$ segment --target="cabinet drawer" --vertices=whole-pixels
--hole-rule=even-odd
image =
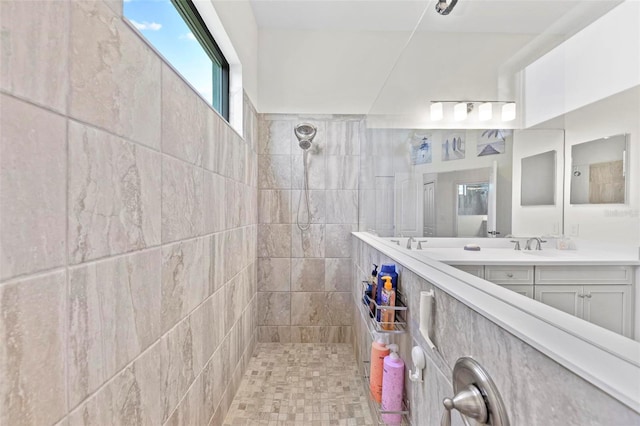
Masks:
[[[535,284],[632,284],[633,280],[633,268],[626,266],[536,266],[535,271]]]
[[[480,278],[484,278],[485,275],[484,270],[484,265],[450,265],[457,269],[461,270],[470,274],[476,276]]]
[[[533,266],[485,266],[485,279],[496,284],[533,284],[534,281]]]

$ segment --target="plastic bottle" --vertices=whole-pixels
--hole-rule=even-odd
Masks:
[[[378,275],[378,282],[376,292],[376,302],[379,306],[381,302],[381,296],[384,285],[383,276],[390,276],[392,279],[392,287],[394,291],[397,291],[398,275],[395,270],[395,264],[383,264]],[[376,320],[380,322],[380,312],[378,312],[376,316]]]
[[[402,411],[402,401],[404,389],[404,372],[405,366],[404,362],[397,353],[398,349],[398,345],[392,344],[387,346],[392,352],[384,358],[383,367],[382,401],[381,406],[381,411]],[[388,425],[400,425],[402,422],[402,414],[382,414],[382,420]]]
[[[387,346],[388,342],[388,337],[382,334],[378,334],[376,340],[372,343],[370,363],[370,373],[369,377],[370,381],[370,392],[374,400],[380,403],[382,396],[382,390],[383,368],[384,358],[389,355],[390,351]]]
[[[374,268],[371,273],[371,284],[372,286],[370,306],[371,315],[372,317],[375,315],[376,311],[375,302],[376,304],[377,290],[377,280],[378,270],[377,272],[378,265],[374,264],[373,263]]]
[[[384,276],[383,278],[385,282],[381,297],[381,306],[395,307],[396,298],[396,294],[392,286],[392,278],[389,276]],[[384,330],[394,330],[395,310],[391,309],[384,309],[384,307],[381,311],[381,325]]]

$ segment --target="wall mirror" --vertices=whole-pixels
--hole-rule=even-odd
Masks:
[[[553,150],[522,158],[521,163],[521,206],[532,206],[555,205],[556,159],[556,151]]]
[[[624,204],[626,200],[626,172],[627,134],[621,134],[573,145],[571,151],[571,163],[570,204]]]

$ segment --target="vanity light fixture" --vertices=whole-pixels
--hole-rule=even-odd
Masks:
[[[516,115],[516,104],[513,102],[509,103],[507,103],[502,106],[502,121],[511,121],[515,119]]]
[[[492,108],[493,104],[490,102],[484,102],[479,105],[478,110],[478,117],[479,121],[486,121],[491,119],[492,117]]]
[[[473,108],[473,103],[461,102],[457,103],[454,107],[454,120],[457,121],[461,121],[466,119],[468,114]]]
[[[433,102],[430,107],[430,115],[431,121],[438,121],[443,119],[443,106],[442,102]]]

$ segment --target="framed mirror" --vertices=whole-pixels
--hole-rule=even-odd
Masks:
[[[620,134],[573,145],[571,151],[570,204],[626,204],[627,180],[626,160],[627,150],[627,134]]]

